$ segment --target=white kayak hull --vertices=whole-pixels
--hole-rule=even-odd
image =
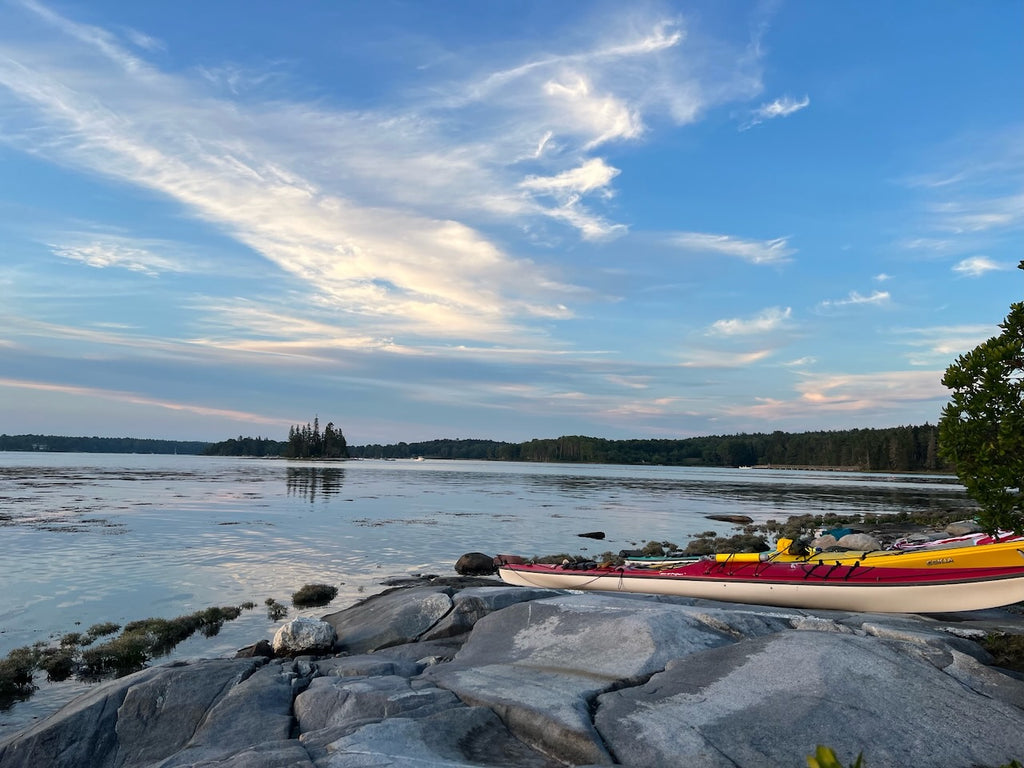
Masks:
[[[956,580],[915,584],[863,583],[839,581],[787,581],[692,578],[666,576],[635,576],[619,573],[576,572],[560,570],[526,570],[499,565],[499,577],[508,584],[543,588],[657,594],[702,599],[809,609],[894,613],[929,613],[976,610],[1003,606],[1024,600],[1024,574],[979,580]]]

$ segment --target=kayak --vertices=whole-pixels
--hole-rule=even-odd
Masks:
[[[791,541],[783,538],[779,540],[776,550],[770,552],[727,554],[714,555],[718,562],[786,562],[803,563],[820,562],[850,564],[854,562],[879,568],[962,569],[1024,566],[1024,540],[1015,536],[997,542],[967,545],[958,541],[947,546],[936,546],[924,548],[863,551],[857,550],[817,551],[791,547]]]
[[[976,610],[997,607],[1024,601],[1024,557],[1018,556],[1020,563],[1012,566],[942,567],[875,567],[872,561],[844,561],[818,560],[786,561],[723,560],[709,556],[693,561],[660,567],[637,565],[618,566],[568,563],[559,565],[518,562],[521,558],[499,555],[497,559],[499,577],[508,584],[533,587],[654,594],[796,608],[891,613],[927,613]]]
[[[1013,541],[1024,542],[1024,537],[1011,531],[1000,530],[995,536],[982,532],[929,540],[918,540],[911,537],[897,539],[890,548],[911,550],[945,548],[968,546],[978,546]]]

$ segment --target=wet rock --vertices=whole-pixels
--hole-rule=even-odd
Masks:
[[[468,576],[482,576],[494,574],[497,570],[492,556],[477,552],[471,552],[462,555],[456,562],[454,567],[456,572],[461,575]]]
[[[235,658],[249,658],[256,657],[273,658],[275,654],[270,641],[262,639],[254,644],[241,649],[235,654]]]
[[[594,531],[590,532],[577,534],[578,537],[589,538],[591,539],[602,540],[605,538],[605,533],[602,531]]]
[[[753,518],[743,515],[705,515],[706,519],[743,525],[749,524],[753,522]]]

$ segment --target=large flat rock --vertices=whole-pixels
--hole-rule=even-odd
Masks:
[[[718,767],[793,765],[795,755],[812,754],[817,744],[827,744],[850,761],[863,751],[869,766],[913,765],[918,768],[1004,764],[1024,753],[1024,711],[969,688],[916,652],[919,646],[853,634],[792,631],[742,641],[675,660],[644,685],[599,695],[594,725],[622,764],[652,768],[692,765]]]
[[[466,703],[493,708],[520,739],[569,763],[609,764],[613,761],[591,721],[590,704],[599,693],[621,686],[640,684],[672,660],[734,641],[737,631],[726,620],[686,606],[592,594],[563,596],[513,605],[479,620],[465,645],[450,663],[428,668],[424,677],[455,692]],[[750,633],[777,631],[785,625],[781,619],[742,615],[742,623]]]

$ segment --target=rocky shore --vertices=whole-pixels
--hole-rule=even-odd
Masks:
[[[723,767],[802,766],[818,744],[828,745],[848,764],[863,752],[865,768],[900,765],[941,768],[1000,766],[1024,757],[1024,675],[998,668],[976,639],[991,631],[1024,632],[1024,616],[1004,609],[942,616],[878,615],[803,611],[673,598],[537,590],[505,586],[493,578],[452,578],[395,589],[317,621],[284,626],[277,639],[278,651],[256,645],[232,659],[206,659],[154,667],[102,684],[38,724],[0,744],[0,768],[199,768],[401,768],[594,765]]]

